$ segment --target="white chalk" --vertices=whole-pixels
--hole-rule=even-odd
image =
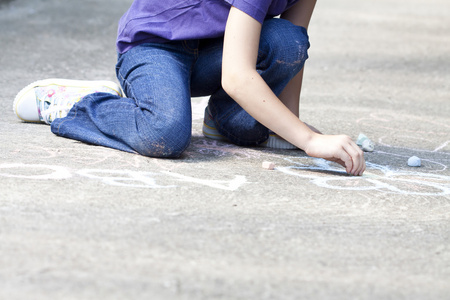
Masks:
[[[264,161],[262,164],[262,168],[269,170],[273,170],[275,168],[275,164],[272,162]]]
[[[369,152],[373,152],[374,150],[374,144],[371,140],[367,139],[363,141],[361,147],[363,151]]]
[[[420,167],[421,165],[421,160],[420,158],[416,156],[413,156],[408,159],[408,166],[415,167]]]
[[[369,152],[373,152],[374,150],[375,145],[374,144],[367,136],[362,133],[360,133],[356,142],[357,145],[360,146],[363,151]]]

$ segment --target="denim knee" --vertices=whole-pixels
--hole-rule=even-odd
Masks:
[[[140,154],[146,156],[160,158],[178,158],[190,144],[191,134],[191,128],[186,126],[182,122],[174,121],[169,121],[159,126],[156,124],[150,124],[151,129],[140,133],[133,146],[133,149]]]
[[[263,69],[265,64],[270,64],[275,62],[279,67],[285,67],[286,71],[296,73],[302,69],[305,61],[308,57],[308,50],[310,46],[307,30],[303,27],[297,26],[286,20],[282,19],[271,19],[264,22],[261,34],[261,38],[259,59]]]

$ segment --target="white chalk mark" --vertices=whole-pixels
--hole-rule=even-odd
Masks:
[[[165,186],[157,184],[155,178],[153,178],[159,174],[147,172],[141,172],[126,170],[110,170],[88,169],[78,170],[77,174],[89,178],[93,179],[97,179],[101,181],[106,184],[117,186],[140,188],[173,188],[177,186],[171,185],[165,185]]]
[[[441,169],[437,171],[443,171],[447,169],[447,166],[444,164],[433,160],[427,159],[422,159],[422,161],[427,162],[428,162],[433,165],[437,165],[441,167]],[[377,154],[383,154],[391,157],[396,156],[394,157],[399,157],[407,159],[408,157],[409,156],[398,154],[385,152],[383,151],[376,151]]]
[[[441,145],[437,147],[437,148],[432,151],[433,152],[437,152],[446,147],[450,142],[450,141],[447,141],[445,142]]]
[[[315,166],[308,164],[303,164],[288,158],[286,160],[295,164],[293,166],[283,167],[279,166],[276,170],[286,174],[311,180],[310,182],[320,187],[338,190],[357,191],[367,191],[371,190],[380,192],[407,195],[434,196],[439,196],[450,195],[450,177],[442,175],[417,172],[393,171],[389,167],[367,162],[368,170],[374,170],[382,173],[382,175],[378,175],[367,170],[365,175],[361,177],[349,176],[335,176],[344,172],[331,166],[329,162],[321,159],[313,159]],[[331,172],[335,175],[325,175],[321,173],[315,174],[308,172],[300,172],[295,170]]]
[[[19,174],[16,172],[12,173],[2,172],[1,171],[0,176],[12,178],[21,178],[30,179],[45,180],[66,179],[72,176],[70,172],[67,168],[61,166],[57,166],[37,164],[32,164],[15,163],[11,164],[0,164],[0,169],[4,170],[13,169],[17,171],[19,169],[28,169],[24,174]],[[44,171],[48,172],[50,169],[51,173],[35,175],[30,175],[30,170],[39,171]]]
[[[36,164],[31,164],[15,163],[13,164],[0,164],[0,176],[12,178],[18,178],[42,180],[50,180],[71,178],[73,173],[86,178],[98,180],[105,184],[124,187],[161,189],[162,188],[174,188],[178,186],[174,185],[166,185],[158,184],[156,178],[159,177],[168,177],[176,178],[180,181],[199,184],[223,190],[234,191],[240,188],[244,184],[248,182],[245,176],[236,176],[230,180],[221,180],[201,179],[167,171],[157,172],[159,173],[125,170],[91,169],[82,169],[77,171],[73,171],[68,168],[60,166]]]
[[[188,176],[176,173],[164,171],[161,173],[177,178],[182,181],[188,182],[195,183],[223,190],[234,191],[238,189],[247,182],[246,177],[242,176],[236,175],[234,179],[226,181],[227,180],[220,180],[202,179]]]

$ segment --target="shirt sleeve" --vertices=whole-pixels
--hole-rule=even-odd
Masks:
[[[266,16],[270,6],[273,0],[225,0],[226,2],[240,10],[255,19],[262,24]]]

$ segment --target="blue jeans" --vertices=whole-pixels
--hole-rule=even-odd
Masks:
[[[248,114],[221,89],[221,70],[223,43],[223,38],[198,40],[178,41],[166,43],[148,43],[137,46],[123,54],[119,54],[116,70],[117,76],[127,98],[101,93],[87,95],[71,109],[65,118],[55,119],[51,125],[52,132],[58,135],[95,145],[99,145],[153,157],[179,157],[188,146],[191,138],[192,115],[191,110],[191,97],[212,95],[208,104],[217,129],[231,141],[238,145],[249,146],[260,144],[268,138],[268,130]],[[309,46],[306,28],[295,26],[286,20],[272,19],[264,22],[261,37],[257,63],[257,70],[277,96],[292,78],[301,70],[306,59]]]

